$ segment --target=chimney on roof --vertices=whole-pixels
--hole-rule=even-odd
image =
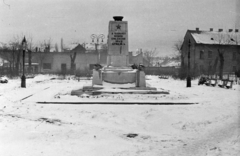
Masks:
[[[237,29],[235,29],[235,32],[239,32],[239,30]]]
[[[223,30],[224,29],[219,29],[219,32],[222,32]]]
[[[232,32],[233,30],[234,29],[229,29],[229,32]]]
[[[210,31],[213,31],[213,28],[210,28]]]

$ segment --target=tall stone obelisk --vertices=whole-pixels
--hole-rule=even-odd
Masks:
[[[122,21],[123,17],[121,16],[114,16],[114,21],[110,21],[109,23],[108,41],[108,53],[107,64],[108,66],[119,67],[127,67],[129,64],[128,45],[128,25],[127,21]]]

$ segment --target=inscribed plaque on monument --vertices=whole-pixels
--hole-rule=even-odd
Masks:
[[[125,21],[110,21],[109,26],[109,30],[108,43],[109,49],[108,54],[111,55],[128,55],[128,39],[127,22]]]

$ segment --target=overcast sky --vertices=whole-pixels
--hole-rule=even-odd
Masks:
[[[61,37],[66,45],[72,42],[91,42],[90,34],[103,34],[107,37],[108,24],[112,17],[118,15],[124,16],[123,20],[128,21],[129,33],[129,50],[134,51],[140,48],[144,50],[157,48],[159,55],[173,54],[172,45],[178,40],[182,39],[188,29],[194,29],[197,27],[204,30],[208,30],[213,27],[216,30],[220,28],[227,29],[236,27],[236,17],[240,17],[237,13],[236,1],[240,0],[0,0],[0,42],[8,43],[15,35],[27,34],[32,36],[35,43],[51,38],[54,44],[56,43],[60,44]]]

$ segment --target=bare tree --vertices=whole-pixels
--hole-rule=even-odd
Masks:
[[[9,62],[10,66],[10,70],[13,70],[17,76],[20,68],[21,59],[22,49],[22,41],[24,37],[24,36],[22,33],[21,35],[17,35],[13,36],[13,37],[8,44],[4,44],[4,46],[3,47],[5,52],[2,51],[1,55]],[[27,43],[27,50],[29,54],[31,52],[33,48],[32,35],[26,35]],[[31,55],[32,54],[28,55],[31,56]],[[31,60],[31,58],[28,59]]]
[[[47,40],[45,40],[42,42],[40,44],[41,50],[42,48],[44,52],[50,52],[50,50],[52,47],[52,42],[51,38]]]
[[[75,61],[77,53],[76,51],[72,51],[70,55],[71,65],[71,71],[73,75],[75,71],[75,69],[76,65],[75,67]]]
[[[210,71],[211,74],[215,74],[217,70],[218,60],[219,62],[219,57],[217,56],[214,61],[213,67],[212,71]],[[211,63],[210,64],[211,66]]]
[[[184,65],[184,56],[181,49],[183,42],[183,40],[177,40],[179,41],[175,42],[172,48],[177,52],[176,57],[179,58],[180,58],[181,62],[181,67],[185,66]]]
[[[156,48],[153,50],[147,50],[143,52],[143,56],[147,61],[148,62],[148,66],[153,66],[154,62],[154,56],[155,58],[157,54],[156,49]]]
[[[236,55],[237,59],[236,57],[237,63],[237,64],[239,71],[238,71],[240,75],[240,34],[238,33],[234,33],[234,35],[233,33],[230,40],[232,41],[230,42],[234,42],[232,43],[236,45],[236,49],[237,57]]]
[[[224,50],[221,50],[219,47],[218,49],[218,53],[220,65],[219,66],[219,78],[222,79],[223,74],[224,60]]]
[[[223,75],[223,70],[225,58],[224,60],[224,54],[225,50],[224,45],[226,45],[230,44],[230,41],[229,34],[221,33],[219,33],[216,37],[215,39],[217,43],[218,47],[217,49],[218,53],[219,67],[219,78],[222,79]]]
[[[13,69],[14,72],[14,75],[18,75],[19,73],[21,58],[22,47],[21,42],[23,37],[18,35],[15,35],[12,40],[9,44],[9,48],[11,49],[9,60],[8,60],[10,64],[10,73]]]
[[[20,58],[21,52],[21,42],[19,36],[14,36],[12,40],[8,43],[10,44],[5,44],[3,48],[2,47],[1,52],[0,54],[2,58],[8,61],[9,65],[9,71],[8,71],[10,75],[16,75],[14,76],[18,75],[19,71]]]
[[[14,57],[12,57],[12,54],[14,50],[12,49],[11,48],[9,45],[5,45],[5,47],[2,47],[0,53],[1,58],[7,61],[9,64],[8,70],[9,74],[12,74],[14,61]]]

